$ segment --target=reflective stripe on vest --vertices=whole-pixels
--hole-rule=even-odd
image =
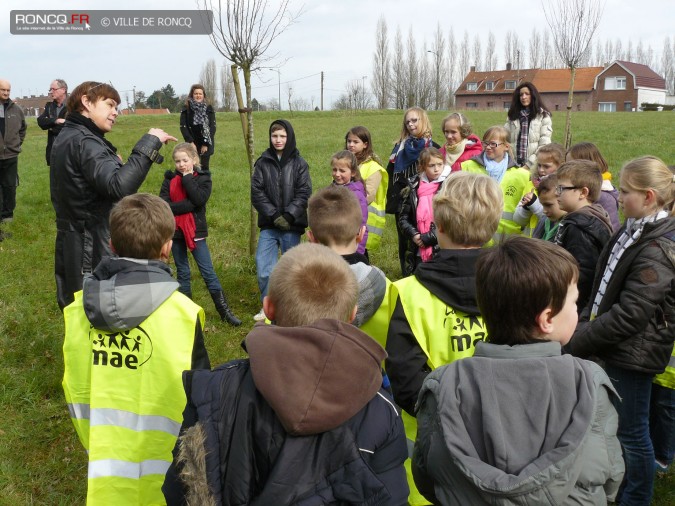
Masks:
[[[377,172],[381,173],[381,180],[374,199],[368,206],[368,212],[367,225],[368,235],[366,245],[367,250],[375,250],[380,246],[382,237],[386,223],[386,215],[385,211],[386,203],[386,195],[389,177],[385,169],[375,161],[371,159],[359,165],[360,173],[365,182],[373,174]]]
[[[87,504],[162,504],[161,488],[165,473],[172,460],[172,452],[181,423],[186,400],[182,382],[182,372],[191,368],[196,322],[203,327],[204,311],[181,293],[175,292],[136,328],[118,332],[108,331],[92,328],[85,315],[82,303],[82,292],[78,292],[73,303],[64,309],[66,336],[63,347],[65,368],[63,386],[70,413],[79,438],[88,453],[90,467],[87,497]]]
[[[487,333],[481,317],[477,315],[468,315],[449,306],[426,289],[413,275],[393,283],[394,291],[398,297],[417,342],[428,358],[428,366],[433,370],[438,367],[473,355],[476,343],[485,339]],[[408,502],[416,505],[429,504],[417,490],[412,476],[411,467],[412,446],[417,435],[417,420],[406,412],[402,412],[409,452],[409,458],[406,462],[407,479],[411,491]]]
[[[161,475],[163,479],[170,465],[170,462],[159,460],[148,460],[137,463],[111,459],[105,460],[90,461],[88,468],[88,479],[112,477],[135,479],[150,475]]]

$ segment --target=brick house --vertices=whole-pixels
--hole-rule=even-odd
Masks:
[[[552,111],[565,110],[567,106],[570,76],[570,69],[530,69],[512,70],[511,65],[507,64],[507,70],[501,70],[477,72],[473,66],[455,93],[455,99],[456,107],[460,109],[471,109],[504,110],[509,109],[514,89],[522,82],[527,81],[532,82],[539,91],[546,106]],[[602,71],[604,67],[587,67],[576,70],[573,109],[579,111],[588,111],[593,110],[593,94],[595,77]]]
[[[48,95],[43,95],[39,96],[33,95],[28,96],[18,97],[10,97],[12,101],[22,108],[25,116],[28,117],[38,117],[44,110],[45,104],[51,101]]]
[[[634,111],[641,107],[642,103],[652,103],[665,104],[667,91],[665,79],[660,76],[646,65],[617,60],[613,62],[596,76],[594,85],[595,95],[593,109],[601,112]]]
[[[646,65],[616,60],[605,67],[585,67],[576,69],[573,102],[573,111],[594,111],[609,112],[638,110],[642,103],[655,103],[664,104],[666,100],[666,87],[665,80]],[[455,93],[456,108],[464,109],[503,110],[509,108],[514,89],[523,81],[532,82],[539,91],[546,106],[552,111],[566,111],[568,97],[570,74],[569,69],[530,69],[512,70],[510,65],[504,70],[477,72],[473,66]]]

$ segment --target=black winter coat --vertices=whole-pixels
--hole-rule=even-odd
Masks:
[[[596,273],[600,254],[612,235],[611,223],[605,210],[596,204],[587,206],[578,211],[572,212],[562,218],[555,236],[553,242],[567,250],[575,259],[579,266],[577,311],[579,315],[588,302],[594,277]]]
[[[61,308],[72,302],[74,293],[82,288],[83,275],[92,271],[104,256],[111,256],[109,222],[110,211],[115,203],[128,195],[135,193],[143,182],[154,160],[162,161],[159,153],[162,143],[156,136],[145,134],[132,150],[127,162],[123,164],[113,147],[83,124],[76,122],[69,116],[52,149],[51,166],[54,173],[58,175],[52,184],[52,201],[56,203],[57,236],[55,250],[55,270],[58,303]]]
[[[405,258],[405,268],[403,272],[403,276],[407,276],[413,274],[417,266],[421,263],[421,259],[418,255],[419,248],[412,239],[416,235],[420,233],[417,227],[417,208],[418,200],[417,190],[419,186],[420,178],[418,174],[408,180],[408,186],[402,191],[401,196],[402,207],[399,217],[399,228],[407,239],[407,248]],[[427,233],[421,234],[421,240],[427,246],[432,246],[435,255],[440,249],[438,243],[435,224],[432,222],[430,230]],[[442,184],[437,184],[436,194],[441,188]]]
[[[166,171],[159,196],[169,204],[174,216],[185,214],[191,212],[194,216],[196,229],[195,234],[195,238],[204,238],[208,236],[208,232],[206,216],[206,204],[210,196],[212,188],[212,183],[210,171],[205,171],[197,170],[192,175],[184,176],[177,171]],[[170,194],[170,185],[174,177],[182,177],[182,183],[187,195],[185,199],[175,202],[171,201]],[[183,234],[181,230],[177,228],[174,235],[174,239],[183,239]]]
[[[50,164],[50,158],[53,142],[60,132],[64,124],[57,124],[56,120],[65,118],[67,113],[67,108],[65,102],[60,112],[57,113],[58,107],[56,101],[46,103],[44,112],[37,118],[37,123],[40,128],[48,131],[48,136],[46,150],[46,160],[48,167]]]
[[[582,358],[594,355],[617,367],[649,374],[662,374],[669,361],[675,339],[675,218],[670,217],[646,225],[640,238],[625,250],[618,262],[606,289],[595,318],[590,322],[590,313],[612,248],[626,226],[620,229],[605,248],[599,260],[591,297],[587,306],[581,314],[580,321],[571,340],[565,347],[566,351]]]
[[[273,125],[278,124],[283,126],[287,134],[287,142],[280,161],[270,139],[270,146],[255,163],[251,184],[251,201],[258,213],[258,226],[262,229],[268,229],[275,228],[274,220],[282,215],[289,223],[292,231],[302,234],[307,226],[307,211],[308,201],[312,192],[312,187],[308,164],[301,156],[296,147],[294,131],[290,123],[284,120],[276,120],[270,126],[270,136]]]
[[[183,433],[174,451],[174,461],[168,471],[162,489],[169,506],[186,504],[186,492],[178,478],[177,455],[182,444],[181,454],[194,454],[205,460],[206,483],[197,484],[203,470],[190,475],[192,504],[203,504],[212,497],[217,505],[273,505],[354,504],[389,505],[406,504],[407,486],[402,479],[398,490],[388,490],[379,475],[399,467],[405,456],[405,444],[402,449],[391,433],[389,442],[375,441],[376,437],[383,434],[382,418],[391,416],[391,407],[381,400],[384,391],[345,423],[334,429],[317,435],[293,436],[287,434],[271,407],[257,390],[251,374],[249,360],[236,360],[210,371],[191,371],[184,374],[188,402],[184,415]],[[370,456],[358,449],[378,447],[377,453]]]
[[[196,144],[198,154],[201,146],[206,145],[209,147],[204,155],[213,155],[214,150],[216,127],[216,117],[212,105],[207,105],[206,111],[209,123],[209,130],[212,144],[208,144],[204,139],[201,125],[197,126],[193,125],[193,120],[194,116],[192,111],[189,106],[183,108],[180,117],[180,130],[185,142]]]

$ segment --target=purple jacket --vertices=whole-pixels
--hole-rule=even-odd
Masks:
[[[366,226],[368,214],[368,207],[365,187],[363,183],[359,181],[351,181],[351,182],[343,186],[352,191],[357,198],[361,207],[362,213],[362,226]],[[361,242],[358,244],[357,252],[361,254],[365,253],[368,232],[366,227],[366,231]]]

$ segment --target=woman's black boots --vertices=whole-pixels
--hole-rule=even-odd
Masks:
[[[234,326],[238,326],[242,324],[241,320],[237,318],[229,307],[224,294],[223,291],[214,291],[210,293],[217,311],[220,316],[222,321],[228,320],[226,321]]]

